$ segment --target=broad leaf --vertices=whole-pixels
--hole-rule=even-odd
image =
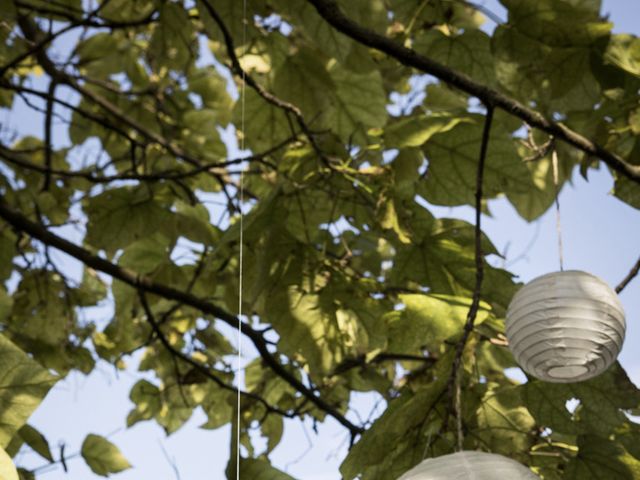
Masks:
[[[13,462],[9,456],[1,446],[0,449],[0,477],[4,480],[19,480],[18,473],[15,466]]]
[[[4,335],[0,334],[0,372],[4,372],[0,377],[0,447],[6,447],[12,438],[26,422],[29,417],[45,396],[57,379],[6,338]]]
[[[93,472],[98,475],[107,477],[111,474],[120,472],[132,467],[116,446],[105,438],[101,436],[93,434],[88,434],[82,445],[81,454]]]

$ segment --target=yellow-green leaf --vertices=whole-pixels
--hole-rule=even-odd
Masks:
[[[105,438],[101,436],[93,434],[88,434],[82,445],[81,454],[93,472],[98,475],[107,477],[111,474],[120,472],[132,467],[116,446]]]
[[[55,382],[56,378],[43,368],[4,336],[0,334],[0,383],[0,447],[6,447],[13,437],[24,424]]]

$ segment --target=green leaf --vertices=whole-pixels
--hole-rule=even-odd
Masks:
[[[609,435],[615,428],[623,424],[626,417],[622,411],[637,408],[640,404],[640,392],[628,378],[625,371],[616,363],[605,373],[593,379],[582,382],[570,384],[549,384],[534,380],[522,386],[523,392],[523,400],[532,414],[541,425],[549,426],[552,430],[570,434],[579,432],[599,434],[603,436]],[[579,400],[580,404],[573,417],[566,410],[565,403],[572,398]]]
[[[317,46],[321,46],[325,54],[336,59],[341,62],[346,61],[351,44],[351,40],[346,36],[333,28],[326,22],[319,15],[315,8],[310,4],[302,0],[279,0],[280,5],[280,10],[283,14],[291,16],[295,21],[295,25],[303,31]]]
[[[525,191],[507,191],[506,196],[521,217],[530,222],[542,216],[552,205],[556,196],[556,188],[561,189],[564,183],[571,180],[572,171],[576,161],[576,156],[574,151],[558,146],[559,174],[558,187],[556,187],[553,177],[553,172],[551,155],[532,161],[524,162],[529,171],[529,176],[521,180],[529,182],[529,188]],[[534,155],[535,152],[520,146],[518,150],[521,158]]]
[[[414,465],[424,454],[424,447],[430,434],[434,434],[437,429],[433,424],[438,416],[436,412],[436,405],[442,398],[444,384],[441,380],[415,393],[407,391],[401,396],[391,401],[382,416],[368,429],[351,449],[340,467],[340,471],[346,480],[351,480],[357,477],[377,480],[396,478]],[[412,455],[406,456],[407,449]],[[418,457],[415,450],[421,452]]]
[[[130,392],[129,397],[136,407],[127,415],[127,427],[131,427],[137,422],[154,418],[161,411],[161,403],[159,390],[156,386],[145,380],[139,380],[132,388]]]
[[[483,128],[482,119],[476,117],[475,124],[461,123],[451,130],[435,135],[425,145],[424,149],[429,162],[424,188],[421,193],[431,204],[448,205],[474,204],[475,185]],[[495,121],[491,129],[484,171],[484,198],[490,198],[506,191],[515,192],[526,192],[529,186],[526,180],[529,175],[527,168],[520,160],[510,135]]]
[[[265,100],[252,90],[248,89],[245,93],[244,110],[244,117],[251,120],[244,122],[244,131],[242,131],[248,147],[257,152],[266,150],[282,142],[293,135],[290,124],[284,111],[272,105]],[[241,102],[237,102],[234,108],[233,115],[233,122],[238,126],[242,125],[241,119],[243,107]]]
[[[109,33],[103,32],[89,37],[78,45],[77,51],[79,66],[90,75],[97,78],[106,78],[110,75],[121,71],[123,65],[122,58],[123,56],[120,50],[122,43],[118,41],[123,39],[120,34]]]
[[[258,480],[295,480],[294,478],[270,465],[267,461],[261,459],[245,458],[240,459],[240,478],[248,478]],[[233,478],[227,477],[231,480]]]
[[[479,30],[470,30],[456,36],[452,35],[445,35],[441,30],[431,29],[417,35],[413,46],[415,50],[461,73],[465,74],[477,82],[490,86],[495,86],[496,81],[493,56],[491,51],[490,38],[487,34]]]
[[[154,272],[162,265],[168,263],[171,246],[167,238],[163,234],[157,233],[140,239],[128,245],[118,262],[122,266],[146,274]]]
[[[152,192],[144,187],[119,187],[121,188],[110,189],[89,199],[84,207],[88,217],[87,233],[85,241],[96,248],[104,249],[108,252],[113,252],[119,248],[125,247],[136,240],[147,237],[152,234],[166,222],[170,220],[170,213],[154,200]]]
[[[182,5],[177,3],[170,2],[160,4],[160,12],[159,21],[156,25],[149,43],[147,54],[149,63],[156,68],[164,66],[171,69],[182,69],[186,70],[195,59],[197,47],[192,23]]]
[[[329,72],[335,85],[335,93],[332,100],[335,109],[334,130],[339,137],[346,141],[350,139],[360,144],[366,144],[366,131],[371,128],[384,126],[387,116],[386,108],[387,100],[380,74],[377,70],[364,74],[352,73],[336,64]]]
[[[474,227],[466,222],[454,219],[433,219],[424,211],[418,210],[411,223],[413,230],[413,243],[409,245],[394,245],[397,251],[388,280],[395,285],[402,285],[408,282],[416,282],[420,285],[429,288],[430,292],[465,297],[470,297],[475,287],[475,258],[471,249],[474,243]],[[494,314],[498,316],[503,315],[515,291],[512,275],[506,271],[485,265],[485,274],[481,294],[481,299],[491,305]],[[483,236],[482,249],[485,254],[498,253],[487,238]]]
[[[4,449],[0,447],[0,478],[3,480],[19,480],[18,473],[14,464],[9,456]]]
[[[19,480],[36,480],[35,474],[31,471],[22,468],[18,468],[17,472],[18,474]]]
[[[632,480],[640,477],[640,461],[634,458],[619,444],[603,438],[590,435],[578,437],[578,445],[579,451],[576,457],[569,462],[563,478],[570,480],[607,480],[611,479],[622,480]]]
[[[490,388],[482,400],[477,412],[477,418],[478,426],[475,434],[491,452],[511,456],[519,456],[521,461],[527,461],[527,457],[522,453],[527,451],[535,442],[536,422],[522,402],[519,387],[510,386],[501,388]]]
[[[4,324],[7,318],[12,310],[13,302],[13,298],[8,294],[3,285],[0,288],[0,324]]]
[[[75,290],[73,296],[79,306],[90,306],[95,305],[107,297],[107,287],[103,280],[98,275],[96,271],[89,267],[85,266],[81,283],[78,289]]]
[[[638,189],[638,184],[630,180],[626,176],[618,175],[615,181],[613,193],[616,197],[636,209],[640,209],[640,189]]]
[[[4,282],[10,276],[13,269],[13,259],[16,254],[16,238],[10,229],[5,226],[6,224],[2,223],[0,229],[0,281]]]
[[[26,424],[19,430],[19,434],[26,444],[48,461],[53,462],[54,460],[50,450],[49,444],[43,434],[33,427],[27,424]]]
[[[29,417],[45,396],[53,384],[57,379],[6,338],[4,335],[0,334],[0,370],[3,374],[0,379],[0,447],[6,447],[12,438],[25,423]]]
[[[130,21],[147,17],[154,10],[154,2],[151,0],[138,0],[135,2],[131,2],[128,0],[112,0],[108,2],[103,2],[104,4],[100,10],[100,16],[103,18],[114,21]]]
[[[316,53],[306,49],[301,49],[294,55],[289,56],[275,72],[273,89],[275,94],[284,100],[288,101],[300,108],[310,127],[316,131],[330,127],[333,119],[332,108],[330,103],[331,93],[334,88],[332,80],[324,65]]]
[[[274,327],[280,336],[280,348],[290,356],[295,356],[299,355],[307,361],[312,372],[321,374],[329,372],[343,358],[342,347],[339,341],[341,334],[334,308],[318,294],[306,293],[296,286],[290,286],[280,285],[278,289],[269,295],[269,301],[266,307],[265,317]]]
[[[214,70],[210,68],[200,68],[193,71],[188,78],[190,90],[199,95],[203,103],[203,107],[215,112],[216,118],[216,122],[224,125],[228,124],[231,119],[231,111],[234,103],[226,89],[226,80]]]
[[[260,429],[263,436],[267,438],[267,448],[264,453],[268,455],[280,442],[284,431],[284,425],[283,418],[278,415],[270,415],[260,424]]]
[[[446,295],[428,294],[403,294],[398,297],[405,308],[400,315],[390,318],[389,327],[389,351],[395,353],[416,353],[422,346],[431,352],[437,352],[443,346],[443,342],[451,337],[462,333],[462,328],[465,323],[472,299]],[[475,324],[480,325],[488,316],[488,305],[484,304],[478,312]]]
[[[421,146],[427,142],[435,134],[449,131],[461,123],[467,121],[471,121],[464,118],[447,116],[438,116],[431,114],[424,114],[399,120],[387,126],[384,136],[385,142],[385,146],[391,148],[417,147]]]
[[[606,61],[631,74],[640,77],[640,38],[633,35],[625,34],[613,35],[609,43],[604,57]]]
[[[384,229],[391,229],[396,233],[400,242],[405,243],[410,243],[411,241],[407,231],[401,226],[396,210],[394,199],[387,199],[383,204],[380,221],[380,226]]]
[[[98,475],[107,477],[111,474],[121,472],[132,467],[116,446],[105,438],[101,436],[93,434],[88,434],[82,445],[81,454],[84,459],[93,472]]]
[[[224,158],[226,153],[226,149],[220,138],[216,128],[219,119],[219,115],[217,111],[212,109],[201,109],[199,110],[189,110],[183,113],[179,123],[182,129],[183,144],[185,149],[190,155],[208,162],[213,162]]]

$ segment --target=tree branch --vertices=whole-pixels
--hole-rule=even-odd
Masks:
[[[151,326],[152,330],[163,346],[173,357],[178,358],[188,364],[201,373],[207,378],[222,388],[237,393],[237,388],[232,385],[227,384],[219,378],[206,366],[194,360],[171,344],[162,331],[159,324],[156,320],[147,301],[144,290],[138,288],[138,294],[148,322]],[[284,417],[292,418],[292,414],[282,410],[270,404],[263,398],[258,395],[248,391],[240,390],[240,394],[245,397],[258,401],[270,412],[276,413]]]
[[[20,157],[21,152],[13,151],[0,143],[0,157],[11,164],[49,176],[56,176],[64,178],[82,178],[93,183],[104,184],[124,180],[131,180],[155,182],[169,180],[180,180],[195,176],[204,172],[222,175],[227,173],[221,170],[217,172],[214,170],[243,163],[260,162],[274,169],[275,166],[263,160],[292,142],[292,137],[271,148],[261,153],[249,156],[203,164],[199,167],[186,171],[169,170],[143,174],[133,173],[126,173],[100,176],[89,170],[78,170],[72,171],[56,169],[29,161]]]
[[[43,50],[36,50],[35,55],[39,64],[53,81],[63,85],[67,85],[111,115],[120,122],[139,133],[150,141],[161,146],[171,154],[195,166],[201,166],[200,160],[186,153],[179,147],[161,135],[146,128],[120,110],[117,106],[102,96],[86,88],[78,83],[75,78],[58,68]],[[43,34],[34,22],[26,17],[20,16],[17,21],[22,31],[27,39],[33,42],[38,42]]]
[[[100,271],[137,289],[183,303],[221,320],[233,328],[237,327],[239,319],[234,315],[206,300],[154,281],[149,278],[129,269],[121,267],[93,254],[87,250],[51,232],[43,226],[32,221],[8,205],[4,200],[0,197],[0,216],[17,230],[21,231],[46,244],[64,252],[96,270]],[[269,351],[267,342],[261,333],[245,322],[242,326],[242,331],[251,341],[266,364],[279,376],[321,410],[331,416],[350,431],[352,437],[365,431],[362,427],[355,425],[336,409],[319,396],[317,390],[307,387],[299,380]]]
[[[44,153],[45,157],[45,167],[46,171],[42,189],[44,191],[49,190],[51,179],[52,158],[53,154],[52,137],[52,124],[55,92],[57,85],[56,81],[52,78],[49,84],[46,101],[46,108],[44,126],[44,139],[45,149]]]
[[[619,294],[638,274],[640,271],[640,257],[637,261],[628,274],[615,288],[615,292]]]
[[[235,52],[234,42],[230,32],[222,19],[212,5],[209,0],[202,0],[202,3],[209,14],[218,26],[222,33],[225,42],[227,53],[231,61],[231,68],[234,74],[242,79],[248,85],[260,96],[268,102],[277,107],[293,115],[300,128],[314,150],[320,158],[326,161],[326,158],[316,141],[311,130],[307,124],[300,108],[293,104],[285,101],[276,96],[265,89],[259,84],[243,69]]]
[[[486,105],[491,105],[521,119],[531,126],[535,127],[589,154],[601,159],[611,168],[635,182],[640,183],[640,165],[631,165],[621,157],[565,126],[547,119],[540,113],[529,108],[515,100],[433,60],[399,44],[354,22],[343,14],[334,0],[307,0],[330,25],[357,42],[380,51],[394,58],[403,64],[434,76],[444,82],[479,99]]]
[[[475,259],[476,275],[472,301],[468,312],[462,336],[456,346],[455,355],[452,366],[452,370],[447,389],[451,403],[455,405],[454,409],[458,423],[458,448],[462,450],[461,416],[458,385],[463,353],[469,337],[473,329],[479,306],[481,290],[484,272],[484,261],[482,247],[482,236],[481,223],[484,169],[494,111],[493,105],[488,104],[482,138],[480,154],[477,169],[475,199]],[[446,419],[443,425],[447,424]]]

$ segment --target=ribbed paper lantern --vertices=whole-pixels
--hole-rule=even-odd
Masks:
[[[541,480],[527,468],[516,461],[500,455],[473,451],[464,451],[425,460],[399,478],[398,480],[520,480]]]
[[[625,333],[625,317],[623,308],[616,294],[604,281],[593,275],[580,271],[563,271],[544,275],[533,280],[520,289],[510,303],[506,317],[506,332],[510,349],[521,368],[538,379],[558,383],[567,383],[585,380],[596,376],[605,371],[615,360],[621,349]]]

